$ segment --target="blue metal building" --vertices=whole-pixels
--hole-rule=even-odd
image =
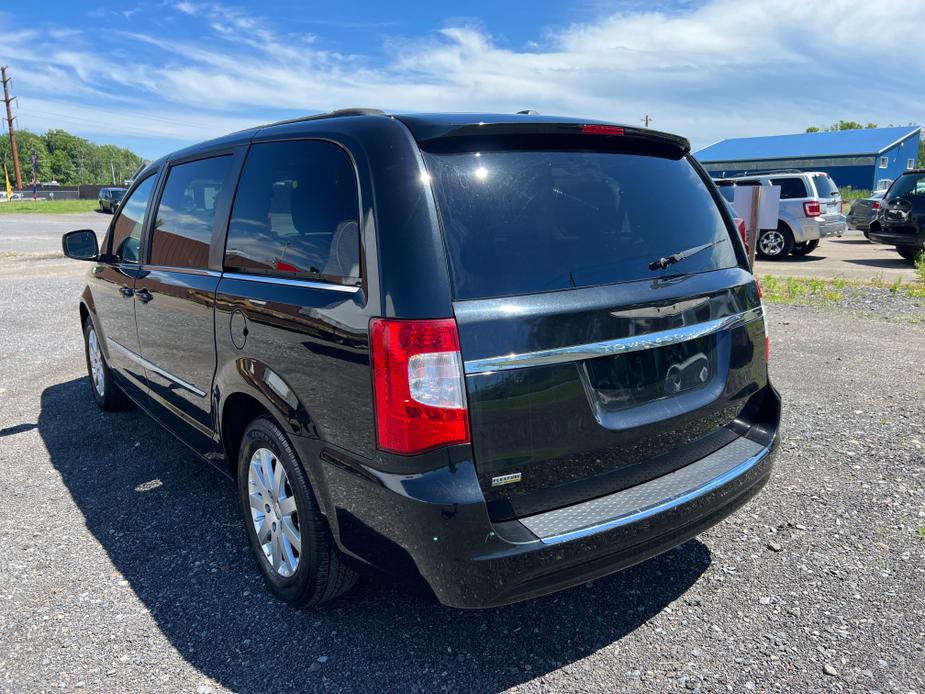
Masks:
[[[920,126],[907,126],[759,137],[726,139],[694,152],[695,156],[713,178],[786,169],[827,172],[839,186],[850,186],[855,189],[872,190],[885,187],[905,170],[916,167],[921,131]]]

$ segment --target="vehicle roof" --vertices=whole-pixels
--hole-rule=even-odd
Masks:
[[[247,144],[259,135],[271,134],[274,129],[285,129],[287,136],[297,137],[310,134],[330,125],[331,120],[336,119],[340,125],[352,120],[387,119],[400,122],[410,130],[416,139],[423,140],[440,137],[455,133],[469,134],[477,128],[488,126],[505,126],[503,132],[516,132],[521,126],[526,130],[545,126],[598,124],[620,126],[629,134],[667,141],[688,152],[691,147],[685,138],[670,134],[601,120],[531,114],[475,113],[408,113],[388,114],[377,109],[361,108],[351,108],[299,117],[257,126],[199,143],[167,155],[151,165],[158,165],[167,159],[174,160],[205,150]],[[495,132],[502,132],[502,128],[495,128]]]
[[[921,126],[911,126],[793,134],[758,137],[725,139],[694,152],[696,158],[703,163],[804,158],[811,156],[828,156],[875,155],[887,150],[899,142],[915,135]]]

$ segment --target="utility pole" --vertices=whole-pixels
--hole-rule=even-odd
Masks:
[[[114,185],[116,184],[116,180],[114,170],[113,160],[111,159],[110,161],[112,177],[112,184]]]
[[[14,163],[16,186],[18,190],[22,191],[22,182],[21,173],[12,114],[11,105],[12,100],[9,95],[8,84],[11,78],[7,78],[6,74],[7,66],[1,66],[4,96],[12,155]]]
[[[646,128],[650,127],[649,126],[650,121],[654,120],[649,115],[645,115],[643,119],[639,119],[644,122]]]

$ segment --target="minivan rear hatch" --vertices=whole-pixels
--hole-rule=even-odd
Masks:
[[[582,129],[570,133],[495,134],[419,140],[437,204],[454,292],[454,306],[464,364],[475,464],[493,519],[504,520],[567,505],[629,487],[675,470],[726,445],[748,430],[747,401],[766,384],[765,345],[760,299],[733,231],[705,174],[688,158],[683,139]]]

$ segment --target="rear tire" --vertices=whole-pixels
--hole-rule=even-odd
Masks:
[[[105,411],[113,411],[125,409],[130,406],[131,401],[114,382],[111,370],[106,363],[105,358],[102,352],[100,338],[91,318],[87,316],[84,325],[85,357],[87,366],[89,387],[93,398],[99,408]]]
[[[903,258],[909,261],[915,262],[916,258],[924,251],[923,247],[911,246],[897,246],[896,249],[897,253]]]
[[[302,464],[284,433],[270,416],[262,416],[250,423],[244,432],[238,458],[238,484],[239,499],[250,546],[265,582],[272,593],[281,600],[294,606],[310,606],[331,600],[350,590],[357,580],[357,574],[344,564],[334,541],[327,521],[320,509]]]
[[[762,230],[759,234],[756,246],[756,252],[759,258],[771,260],[779,260],[788,256],[794,248],[794,238],[789,228],[781,222],[776,229],[770,230]]]
[[[819,240],[817,239],[811,241],[795,244],[791,252],[795,256],[804,256],[813,252],[819,246]]]

